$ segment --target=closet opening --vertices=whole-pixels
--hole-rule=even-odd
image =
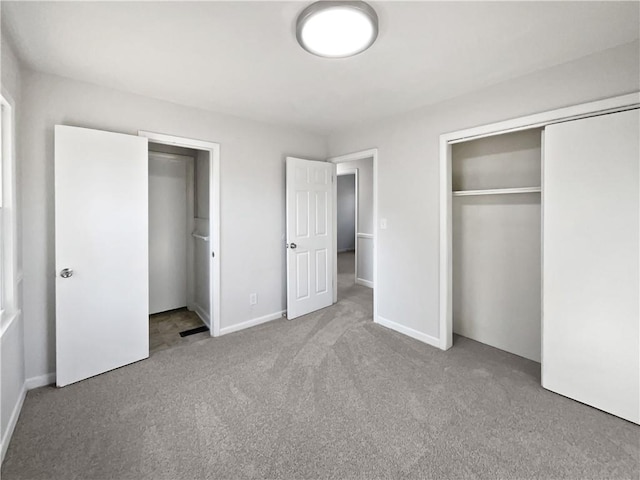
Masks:
[[[208,338],[210,334],[210,278],[209,265],[210,237],[209,233],[210,213],[210,152],[149,141],[149,354],[162,350]]]
[[[542,127],[525,130],[456,143],[451,148],[451,175],[452,197],[451,211],[452,245],[452,311],[453,333],[529,359],[539,363],[541,359],[541,310],[542,282],[541,207]]]

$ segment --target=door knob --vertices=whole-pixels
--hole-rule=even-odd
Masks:
[[[62,270],[61,269],[60,276],[63,278],[69,278],[73,276],[73,270],[68,268],[66,268]]]
[[[290,246],[291,249],[296,249],[297,247],[298,246],[294,243],[291,243]]]

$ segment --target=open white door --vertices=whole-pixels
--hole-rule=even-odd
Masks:
[[[544,161],[543,242],[543,317],[542,386],[548,389],[636,423],[640,422],[640,308],[640,241],[639,237],[640,197],[639,167],[640,147],[640,117],[638,109],[551,125],[545,131]]]
[[[55,242],[56,264],[56,379],[58,387],[67,385],[148,357],[148,158],[146,138],[74,127],[55,125]]]
[[[288,157],[286,161],[287,278],[287,318],[292,319],[331,305],[333,301],[333,290],[332,286],[334,262],[333,213],[333,183],[335,179],[335,164]]]

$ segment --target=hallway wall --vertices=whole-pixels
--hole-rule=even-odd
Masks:
[[[355,181],[355,174],[339,175],[337,179],[337,249],[338,253],[347,251],[351,251],[355,249],[356,224],[355,205],[356,198]]]

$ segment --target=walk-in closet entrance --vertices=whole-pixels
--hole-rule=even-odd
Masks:
[[[208,152],[150,142],[149,147],[149,354],[210,336],[209,303],[208,247],[209,239],[208,225],[209,217],[209,165]]]
[[[220,309],[220,238],[219,177],[220,151],[219,144],[147,132],[135,135],[62,125],[55,125],[55,155],[56,385],[64,386],[149,357],[149,313],[181,310],[185,316],[192,310],[210,329],[212,335],[219,335]],[[191,149],[190,151],[172,149],[167,146]],[[188,323],[183,317],[178,323]]]

